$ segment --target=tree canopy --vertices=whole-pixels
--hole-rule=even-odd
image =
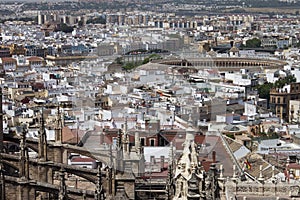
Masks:
[[[249,48],[257,48],[261,47],[261,40],[257,38],[252,38],[254,39],[250,39],[246,41],[246,47]]]
[[[273,88],[281,88],[286,85],[289,84],[296,82],[296,78],[294,76],[290,75],[289,75],[284,78],[282,78],[278,80],[274,83],[266,83],[262,85],[257,86],[258,93],[260,98],[264,98],[268,100],[269,102],[270,96],[270,90]]]
[[[55,31],[61,31],[66,33],[70,33],[74,30],[72,26],[68,26],[68,25],[64,23],[60,23],[56,28]]]
[[[106,19],[102,17],[95,17],[97,18],[92,18],[87,20],[86,24],[106,24]]]

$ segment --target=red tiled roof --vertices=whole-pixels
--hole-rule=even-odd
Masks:
[[[2,62],[15,62],[17,61],[13,58],[9,57],[5,57],[1,58],[2,60]]]
[[[33,56],[26,59],[29,61],[43,61],[43,58],[35,56]]]
[[[95,162],[95,160],[91,158],[85,157],[73,157],[71,160],[71,162]]]
[[[64,144],[65,143],[76,144],[77,142],[77,134],[78,132],[78,140],[79,142],[81,138],[82,138],[85,133],[85,131],[83,130],[79,130],[77,131],[77,129],[70,129],[69,127],[65,126],[62,130],[62,136],[63,134],[62,139]]]
[[[300,169],[300,164],[296,163],[292,163],[290,164],[289,164],[288,168],[291,169]]]
[[[64,143],[76,143],[77,141],[76,135],[73,133],[69,127],[65,126],[64,128],[63,126],[62,133],[62,139]]]

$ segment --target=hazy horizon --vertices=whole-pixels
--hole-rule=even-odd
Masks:
[[[5,2],[11,3],[15,2],[18,3],[27,2],[25,3],[32,2],[38,2],[36,3],[43,2],[64,2],[64,1],[68,2],[73,1],[71,2],[76,2],[79,0],[0,0],[0,3],[7,3]]]

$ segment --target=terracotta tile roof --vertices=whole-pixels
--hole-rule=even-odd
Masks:
[[[66,126],[62,129],[62,133],[63,137],[62,136],[63,143],[65,143],[76,144],[77,142],[77,129],[70,129],[70,128]],[[82,138],[85,133],[86,132],[82,130],[78,130],[78,140],[79,142],[81,138]]]
[[[95,162],[95,160],[91,158],[85,157],[73,157],[71,160],[71,162]]]
[[[77,141],[76,135],[74,135],[74,134],[69,127],[65,126],[67,127],[63,127],[62,132],[62,137],[63,143],[76,143]]]
[[[233,152],[234,152],[240,149],[243,145],[235,141],[230,138],[226,137],[224,137],[227,142],[228,143],[230,148],[232,151]]]
[[[29,61],[43,61],[43,58],[35,56],[33,56],[26,59]]]
[[[292,163],[290,164],[289,164],[288,168],[291,169],[300,169],[300,164],[296,163]]]
[[[14,58],[8,57],[4,57],[0,59],[2,59],[2,62],[17,62]]]

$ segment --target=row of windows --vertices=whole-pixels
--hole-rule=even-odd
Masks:
[[[281,102],[281,97],[277,97],[277,102],[274,101],[276,101],[276,97],[272,97],[272,103],[277,103],[278,104],[282,103],[286,103],[286,99],[284,96],[282,101]]]
[[[140,142],[141,146],[146,146],[146,138],[144,137],[140,137]],[[152,138],[150,138],[149,141],[149,146],[156,146],[155,143],[156,139]],[[115,137],[113,137],[113,146],[116,146],[117,144],[117,138]]]
[[[293,90],[296,89],[297,92],[299,88],[298,87],[298,83],[295,88],[293,85],[291,85],[291,91],[295,91]]]
[[[271,97],[271,103],[282,104],[286,104],[287,102],[287,101],[286,97],[276,97],[278,98],[274,97]],[[300,99],[300,95],[291,95],[290,98],[290,100],[293,100]],[[277,102],[276,100],[277,98]]]

